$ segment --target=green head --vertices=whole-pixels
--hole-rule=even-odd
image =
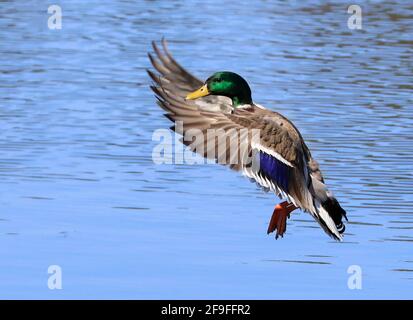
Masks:
[[[186,99],[194,99],[205,96],[210,95],[219,95],[228,97],[232,99],[233,108],[244,104],[252,104],[251,92],[250,88],[247,82],[239,75],[232,72],[224,71],[222,72],[217,72],[208,78],[203,86],[197,90],[187,95]]]

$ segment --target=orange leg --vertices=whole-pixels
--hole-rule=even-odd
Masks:
[[[280,235],[282,237],[286,230],[286,224],[287,218],[291,217],[290,216],[290,213],[296,209],[298,208],[291,203],[286,202],[288,201],[284,201],[283,203],[277,204],[274,210],[268,227],[267,234],[271,233],[277,230],[276,234],[276,238],[277,240]]]

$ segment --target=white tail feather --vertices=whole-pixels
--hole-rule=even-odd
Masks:
[[[315,199],[314,202],[317,211],[316,215],[312,214],[316,219],[322,227],[327,234],[336,239],[340,241],[344,240],[342,236],[339,232],[333,220],[325,209],[324,209],[319,201]]]

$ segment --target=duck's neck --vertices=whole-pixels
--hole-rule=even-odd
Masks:
[[[232,106],[235,108],[242,105],[251,105],[252,103],[251,92],[249,91],[245,92],[245,91],[230,97],[232,100]]]

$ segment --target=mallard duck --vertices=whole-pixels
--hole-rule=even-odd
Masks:
[[[192,130],[202,133],[203,138],[194,143],[193,139],[181,138],[182,142],[196,152],[207,158],[211,155],[217,162],[228,166],[233,170],[238,171],[267,191],[271,191],[283,201],[276,205],[268,225],[267,234],[275,232],[275,237],[283,236],[286,231],[287,219],[292,211],[299,209],[309,213],[329,236],[336,240],[342,241],[345,228],[342,217],[347,220],[346,213],[326,185],[318,164],[313,158],[298,129],[283,115],[265,108],[253,101],[250,87],[245,79],[233,72],[223,71],[214,73],[205,81],[201,81],[179,65],[168,50],[166,41],[162,40],[163,51],[153,42],[153,48],[156,54],[156,58],[149,53],[149,58],[157,73],[147,70],[154,83],[151,87],[155,94],[159,106],[166,111],[166,117],[176,124],[171,128],[184,137]],[[241,159],[253,159],[250,161],[233,161],[234,155],[217,151],[221,142],[230,142],[237,141],[235,154]],[[231,131],[236,133],[237,140],[230,135],[220,140],[220,135],[227,135]],[[253,141],[251,132],[255,129],[259,132],[259,137]],[[216,130],[218,136],[209,137],[207,130]],[[226,146],[223,150],[228,151],[230,147]],[[240,149],[246,144],[247,148]]]

